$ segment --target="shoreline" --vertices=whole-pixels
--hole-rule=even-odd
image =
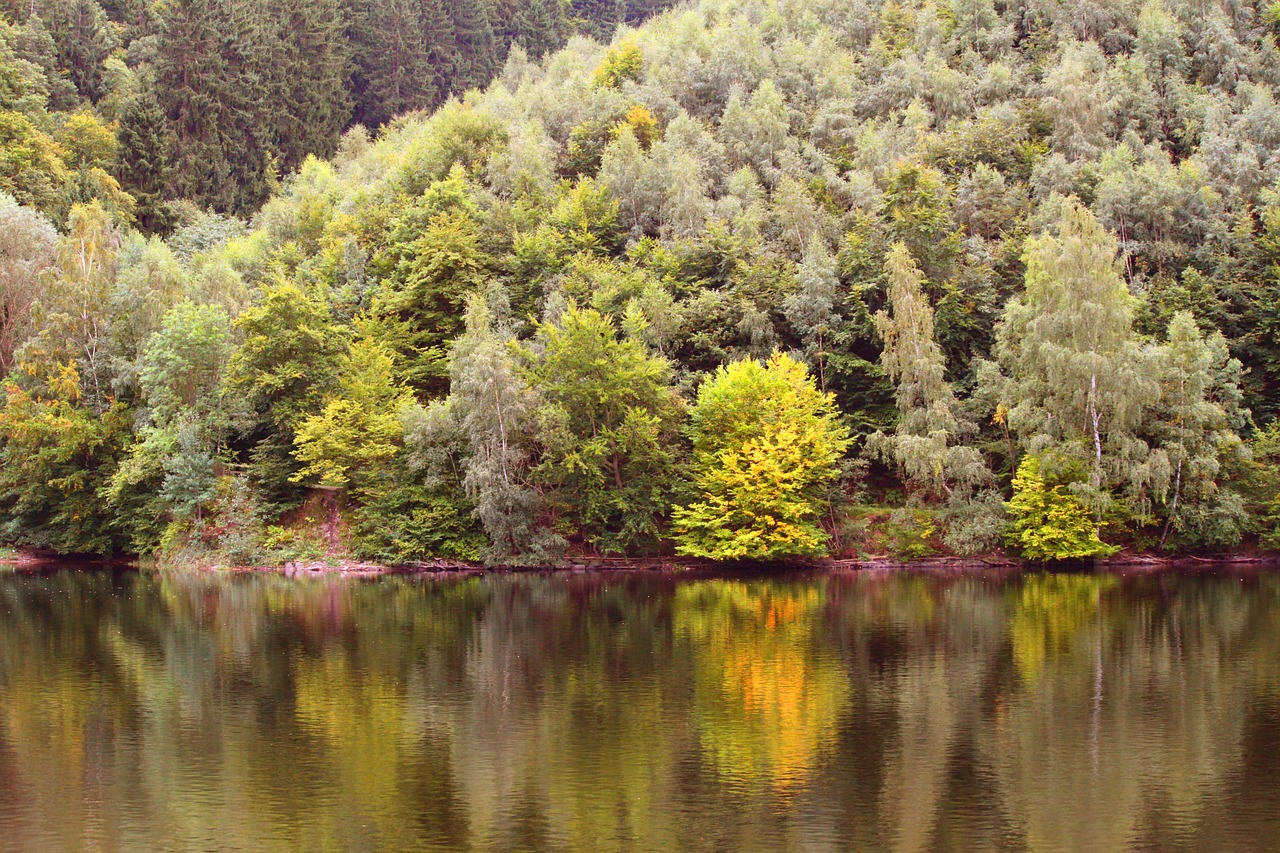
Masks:
[[[1053,570],[1057,571],[1118,570],[1153,571],[1219,567],[1280,567],[1280,553],[1245,552],[1205,555],[1162,555],[1142,553],[1122,553],[1105,558],[1049,564],[1031,562],[1000,553],[963,557],[947,556],[902,560],[886,555],[790,560],[771,562],[718,562],[699,558],[660,557],[581,557],[553,565],[496,565],[454,560],[433,560],[393,565],[351,560],[314,561],[244,566],[204,565],[154,565],[135,557],[97,557],[90,555],[61,555],[19,550],[0,559],[0,570],[32,571],[68,569],[149,568],[178,573],[207,574],[274,574],[290,577],[314,577],[331,576],[365,578],[392,576],[444,576],[459,577],[494,574],[577,574],[589,572],[655,572],[667,574],[737,573],[755,575],[790,572],[983,571],[1000,572]]]

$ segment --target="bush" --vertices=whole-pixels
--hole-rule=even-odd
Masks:
[[[947,549],[958,555],[970,556],[992,551],[1000,545],[1008,525],[1008,515],[1001,495],[996,490],[986,490],[968,499],[954,499],[948,503],[942,514],[944,530],[943,542]]]

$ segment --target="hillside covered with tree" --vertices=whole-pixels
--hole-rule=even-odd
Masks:
[[[253,213],[308,156],[332,157],[343,131],[357,124],[373,131],[406,112],[433,108],[468,89],[487,85],[512,51],[537,59],[580,32],[608,39],[619,24],[639,21],[668,4],[668,0],[415,0],[168,0],[158,3],[121,0],[0,0],[0,141],[9,151],[0,166],[0,188],[63,223],[71,205],[98,197],[117,219],[151,232],[167,232],[201,208],[244,216]]]
[[[235,19],[223,27],[193,0],[148,9],[160,22],[99,63],[34,48],[34,17],[0,34],[0,187],[0,361],[9,378],[0,423],[0,530],[8,542],[63,551],[134,552],[181,562],[251,562],[318,555],[317,486],[351,556],[394,562],[439,557],[539,564],[578,551],[755,559],[845,551],[973,554],[1004,545],[1032,559],[1100,555],[1122,547],[1176,551],[1280,546],[1280,4],[1174,2],[700,0],[614,32],[615,22],[649,11],[620,3],[546,7],[587,35],[538,39],[500,29],[524,18],[498,9],[468,37],[473,4],[448,5],[453,43],[432,34],[424,6],[372,3],[364,12],[318,0],[260,7],[214,4]],[[96,109],[53,119],[53,80]],[[119,40],[133,13],[89,1]],[[319,47],[342,21],[342,56]],[[186,96],[191,80],[226,92]],[[292,63],[318,78],[275,74]],[[403,12],[414,26],[373,21]]]

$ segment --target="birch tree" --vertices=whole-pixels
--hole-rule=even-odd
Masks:
[[[1086,482],[1075,484],[1099,521],[1113,489],[1125,488],[1133,499],[1151,485],[1143,481],[1147,446],[1137,433],[1145,415],[1160,393],[1152,351],[1143,348],[1133,328],[1135,302],[1120,273],[1116,241],[1084,206],[1074,201],[1065,205],[1056,229],[1029,240],[1023,257],[1026,267],[1026,292],[1008,303],[996,336],[996,356],[1007,379],[997,394],[1011,432],[1020,438],[1025,450],[1076,461],[1087,470]]]

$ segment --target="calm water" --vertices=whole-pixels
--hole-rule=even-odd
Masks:
[[[41,575],[0,574],[0,851],[300,850],[687,851],[1280,850],[1280,574],[1223,572],[1146,575],[1014,575],[890,573],[682,579],[648,573],[311,580],[256,575],[226,578],[64,571]]]

